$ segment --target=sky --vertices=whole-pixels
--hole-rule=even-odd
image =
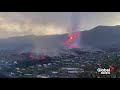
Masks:
[[[15,36],[28,35],[32,35],[30,34],[37,35],[46,35],[61,34],[66,33],[70,31],[71,31],[71,26],[72,27],[74,27],[76,24],[79,28],[79,31],[89,30],[97,26],[102,25],[112,26],[116,25],[120,25],[120,12],[0,12],[0,38],[6,38]],[[73,31],[74,31],[74,29],[72,30]]]

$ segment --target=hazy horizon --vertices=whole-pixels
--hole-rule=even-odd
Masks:
[[[79,14],[75,12],[0,12],[0,38],[5,38],[17,36],[32,35],[47,35],[62,34],[66,33],[70,31],[71,27],[74,27],[75,25],[79,26],[79,31],[89,30],[97,26],[103,25],[104,26],[111,26],[120,25],[120,12],[79,12]]]

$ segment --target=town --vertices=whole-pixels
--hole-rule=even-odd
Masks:
[[[8,50],[0,50],[0,72],[5,74],[9,76],[11,78],[120,78],[120,52],[118,49],[112,48],[114,49],[107,49],[103,51],[82,51],[81,49],[77,49],[67,50],[62,53],[58,56],[55,56],[51,57],[46,55],[45,57],[44,55],[44,59],[39,58],[35,58],[33,59],[29,58],[29,54],[32,54],[30,53],[23,53],[19,55],[14,52],[16,51]],[[113,66],[115,69],[115,71],[109,75],[102,75],[98,72],[97,71],[98,68],[108,68],[109,65]]]

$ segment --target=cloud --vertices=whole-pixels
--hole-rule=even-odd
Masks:
[[[66,31],[70,31],[69,30],[72,26],[73,25],[74,27],[74,24],[80,26],[80,31],[83,30],[89,30],[95,27],[95,26],[102,25],[113,25],[120,24],[120,13],[118,12],[80,12],[80,17],[75,16],[75,18],[71,18],[72,12],[0,12],[0,36],[6,37],[18,35],[34,34],[37,35],[44,35],[59,34],[66,33]],[[81,21],[78,23],[75,21],[77,20]],[[1,33],[5,32],[4,34],[6,33],[6,35],[1,35],[3,34]],[[7,34],[9,33],[10,35]]]
[[[65,30],[69,21],[68,22],[69,18],[69,13],[58,13],[52,12],[54,13],[45,12],[47,13],[41,12],[1,12],[0,15],[0,30],[5,30],[6,34],[7,33],[11,33],[12,36],[12,32],[14,37],[14,33],[19,33],[17,34],[18,36],[20,32],[20,36],[22,33],[23,35],[26,34],[44,35],[59,34],[65,33],[67,31]],[[7,34],[6,35],[7,38]]]

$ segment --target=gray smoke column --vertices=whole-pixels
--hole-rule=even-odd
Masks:
[[[73,12],[71,16],[71,23],[70,30],[68,32],[69,36],[72,35],[73,35],[73,37],[71,45],[73,46],[74,45],[78,47],[78,48],[82,47],[80,45],[80,26],[79,28],[80,24],[80,12]],[[76,34],[76,38],[74,38],[74,34]]]
[[[71,18],[71,28],[72,32],[77,31],[79,31],[80,21],[80,12],[73,12]]]

